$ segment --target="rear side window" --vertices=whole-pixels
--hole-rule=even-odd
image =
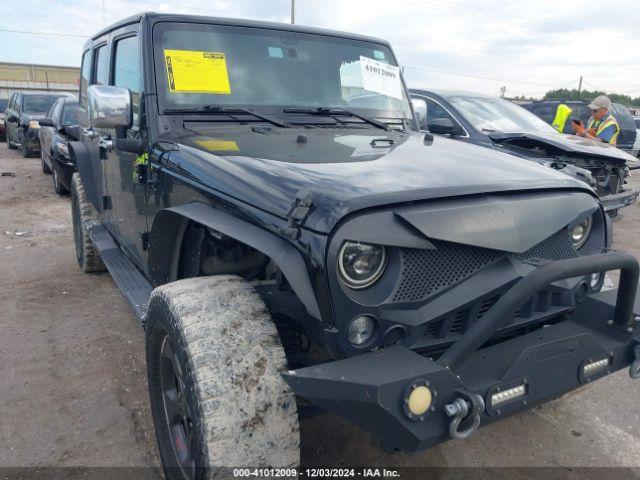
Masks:
[[[82,108],[87,109],[86,95],[87,97],[87,89],[90,83],[91,67],[91,54],[90,49],[83,54],[81,68],[80,86],[79,95],[79,101]]]
[[[139,125],[140,91],[141,78],[140,75],[140,54],[138,36],[133,36],[117,40],[114,45],[115,50],[114,75],[114,85],[128,88],[131,91],[133,112],[133,121],[134,125]]]
[[[108,49],[107,45],[104,45],[95,50],[95,84],[100,85],[108,85],[109,66]]]

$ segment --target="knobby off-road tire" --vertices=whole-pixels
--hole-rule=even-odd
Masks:
[[[85,190],[78,172],[72,175],[71,190],[72,219],[76,257],[79,265],[84,273],[105,271],[105,267],[96,248],[90,238],[89,233],[90,226],[98,222],[98,217],[97,213],[86,197]]]
[[[231,478],[231,472],[223,467],[294,467],[299,465],[299,429],[295,396],[279,374],[286,369],[286,359],[276,328],[260,297],[247,282],[237,276],[222,275],[181,280],[158,287],[152,293],[146,322],[146,352],[149,393],[158,446],[167,478]]]

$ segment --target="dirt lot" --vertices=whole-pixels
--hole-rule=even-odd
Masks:
[[[41,172],[39,158],[25,159],[2,143],[0,147],[0,170],[16,175],[0,177],[0,334],[0,466],[154,466],[158,461],[146,390],[143,334],[108,274],[83,275],[76,266],[71,227],[69,200],[53,194],[51,177]],[[329,414],[302,423],[302,459],[306,465],[555,466],[640,466],[640,415],[637,403],[640,396],[640,382],[632,382],[624,371],[554,402],[488,427],[466,442],[452,441],[418,455],[386,454],[369,435]],[[624,219],[616,224],[615,248],[639,253],[637,236],[640,232],[640,205],[626,209]],[[636,171],[634,182],[640,188],[640,171]]]

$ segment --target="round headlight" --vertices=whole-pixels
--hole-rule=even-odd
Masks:
[[[580,249],[586,242],[591,232],[592,226],[592,217],[590,216],[572,228],[570,232],[573,245],[576,249]]]
[[[28,125],[29,127],[30,128],[37,129],[40,127],[39,122],[38,120],[31,120]]]
[[[355,289],[360,289],[368,287],[377,281],[384,271],[386,264],[386,250],[384,246],[374,245],[352,242],[345,242],[340,251],[338,261],[339,271],[341,280],[349,287]]]
[[[347,340],[354,346],[361,346],[368,342],[373,335],[375,328],[375,321],[370,317],[365,315],[361,315],[352,320],[349,325],[347,332]]]

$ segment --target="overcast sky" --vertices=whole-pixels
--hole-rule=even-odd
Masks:
[[[584,89],[596,88],[640,97],[640,6],[636,0],[564,2],[545,0],[534,1],[486,0],[482,2],[461,0],[296,0],[296,23],[355,32],[385,38],[391,42],[410,86],[468,90],[498,95],[500,87],[505,86],[507,96],[524,95],[540,96],[550,88],[577,87],[579,75],[584,75]],[[174,2],[155,2],[147,0],[3,0],[0,21],[0,61],[78,66],[84,37],[117,20],[145,10],[202,15],[238,17],[289,22],[290,0],[181,0]],[[65,34],[70,36],[36,35],[1,30]]]

